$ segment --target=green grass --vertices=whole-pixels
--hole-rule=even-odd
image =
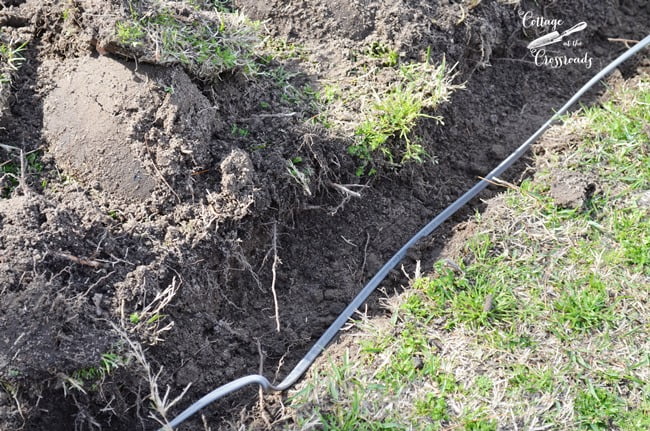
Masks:
[[[650,429],[650,399],[646,399],[639,407],[620,413],[617,417],[615,422],[623,431],[642,431]]]
[[[650,194],[650,141],[647,130],[650,119],[650,81],[647,77],[609,91],[608,102],[566,118],[564,128],[554,128],[552,142],[566,142],[565,146],[536,159],[537,175],[495,197],[485,213],[475,217],[473,232],[459,251],[436,263],[429,274],[412,279],[408,289],[398,296],[387,299],[388,317],[356,321],[358,332],[344,341],[346,353],[343,367],[338,359],[319,364],[301,387],[300,397],[290,402],[295,419],[290,429],[307,429],[307,424],[332,429],[352,429],[354,423],[362,424],[362,429],[383,429],[444,430],[550,429],[567,430],[649,430],[650,419],[650,205],[644,203]],[[550,192],[554,172],[562,170],[594,178],[595,192],[581,208],[566,208],[556,204]]]
[[[428,393],[424,399],[416,400],[414,404],[416,415],[430,419],[435,422],[441,422],[447,420],[449,417],[447,401],[444,397],[437,396],[432,393]]]
[[[143,25],[138,22],[117,22],[116,25],[116,35],[119,42],[125,45],[132,46],[139,46],[143,44],[146,36]]]
[[[447,101],[452,89],[461,87],[452,85],[453,74],[444,61],[437,67],[427,61],[420,63],[410,63],[398,67],[398,80],[394,83],[382,94],[375,95],[375,99],[366,110],[364,118],[354,130],[356,141],[349,148],[349,152],[360,159],[362,163],[357,172],[357,176],[372,172],[369,167],[376,153],[391,164],[402,164],[409,161],[423,162],[428,155],[423,146],[412,133],[419,119],[426,118],[441,122],[443,118],[428,114],[440,104]],[[394,62],[389,60],[388,65],[397,67],[397,58]]]
[[[453,82],[456,76],[454,68],[447,65],[444,59],[437,65],[430,61],[430,52],[425,53],[423,61],[402,61],[398,52],[382,42],[373,42],[359,51],[350,53],[350,59],[355,62],[346,77],[333,82],[321,82],[317,91],[313,91],[315,115],[311,119],[348,141],[348,153],[357,159],[356,176],[372,175],[382,168],[398,168],[408,163],[435,162],[435,155],[427,153],[427,146],[418,132],[418,127],[425,119],[439,124],[444,120],[434,112],[443,103],[447,102],[454,91],[465,86]]]
[[[196,9],[200,10],[203,9],[214,10],[220,12],[230,13],[233,12],[230,0],[186,0],[190,5]]]
[[[116,41],[126,49],[135,50],[144,60],[161,65],[180,64],[196,77],[207,80],[215,80],[226,71],[240,70],[247,74],[252,74],[257,70],[255,49],[259,43],[258,36],[260,24],[236,12],[229,12],[222,2],[190,1],[195,10],[191,17],[184,17],[178,14],[173,7],[165,2],[143,1],[130,1],[130,18],[116,22],[115,35]]]
[[[520,389],[525,393],[531,394],[533,395],[543,393],[547,393],[551,391],[556,383],[553,370],[549,368],[534,368],[528,365],[514,364],[509,374],[508,385],[513,388]]]
[[[22,54],[25,51],[27,43],[17,44],[3,41],[4,38],[0,38],[0,92],[3,87],[10,84],[14,73],[17,72],[21,65],[24,63],[25,59]]]
[[[106,352],[102,354],[98,361],[97,365],[76,370],[68,376],[61,374],[61,382],[66,393],[70,389],[74,389],[85,394],[87,390],[94,391],[100,390],[101,385],[106,377],[120,368],[128,366],[130,362],[130,358],[125,357],[115,353]]]
[[[367,48],[367,55],[373,58],[381,60],[380,61],[381,66],[388,67],[394,67],[398,65],[399,57],[399,53],[395,50],[380,42],[374,42]]]
[[[555,318],[560,325],[571,330],[587,331],[594,329],[601,329],[605,323],[614,323],[615,317],[613,305],[610,300],[604,282],[596,275],[592,274],[587,277],[574,280],[560,280],[558,287],[561,296],[554,302]]]
[[[98,365],[93,367],[86,368],[75,371],[73,377],[83,381],[94,380],[101,380],[105,375],[110,373],[119,367],[123,366],[127,363],[126,359],[114,353],[106,353],[102,354]]]
[[[574,409],[579,428],[591,430],[611,430],[614,420],[621,415],[625,404],[623,400],[607,390],[602,388],[589,386],[589,388],[581,391],[576,395],[574,402]]]

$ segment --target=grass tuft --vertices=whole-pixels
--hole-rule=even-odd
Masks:
[[[441,104],[448,101],[450,96],[455,90],[464,88],[463,84],[455,84],[456,72],[443,60],[437,65],[430,62],[430,52],[427,52],[423,61],[402,61],[398,52],[382,42],[374,42],[358,52],[350,54],[356,65],[345,78],[334,83],[325,83],[315,96],[321,112],[312,119],[327,128],[334,128],[341,131],[349,142],[348,152],[359,160],[356,176],[372,175],[381,167],[399,167],[410,162],[422,163],[428,160],[435,161],[434,156],[427,152],[426,145],[416,131],[417,127],[424,119],[442,124],[443,118],[434,112]]]
[[[434,66],[427,61],[422,63],[411,63],[403,65],[398,69],[398,80],[387,89],[384,94],[375,95],[375,100],[365,112],[364,118],[354,131],[356,142],[349,147],[349,153],[361,159],[362,165],[357,172],[358,176],[365,173],[366,168],[373,159],[373,155],[378,153],[385,160],[392,164],[413,161],[422,163],[427,154],[423,146],[414,139],[412,132],[418,120],[422,118],[432,119],[442,123],[442,117],[430,115],[426,112],[434,110],[440,103],[447,101],[452,91],[460,86],[451,84],[454,78],[453,69],[448,70],[445,60],[438,66]],[[392,60],[384,64],[396,66],[396,58],[394,64]]]
[[[4,87],[11,84],[13,74],[18,71],[18,70],[25,60],[22,53],[26,48],[27,43],[18,44],[11,41],[6,42],[0,37],[0,91],[2,91]]]
[[[214,80],[221,74],[228,71],[240,70],[247,74],[252,74],[257,70],[255,49],[259,43],[258,35],[261,23],[250,20],[238,12],[230,12],[221,1],[212,2],[198,1],[190,2],[193,7],[188,17],[174,2],[156,1],[129,1],[130,17],[116,23],[115,36],[117,43],[127,50],[135,52],[144,61],[163,65],[180,64],[186,68],[188,72],[201,79]]]
[[[579,427],[583,429],[596,430],[607,430],[611,429],[615,418],[620,414],[621,410],[624,406],[624,402],[613,394],[605,389],[597,387],[591,387],[578,393],[574,402],[574,409]]]
[[[585,331],[595,329],[601,329],[605,323],[613,323],[615,319],[614,309],[610,304],[609,296],[604,283],[597,275],[592,274],[585,278],[574,281],[562,282],[560,286],[562,292],[560,297],[554,302],[555,316],[558,323],[572,330]]]

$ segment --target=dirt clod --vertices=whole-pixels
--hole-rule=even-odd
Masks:
[[[209,195],[207,200],[211,206],[216,218],[220,220],[229,219],[236,220],[240,220],[250,213],[255,202],[254,177],[254,169],[252,163],[248,154],[244,151],[236,149],[223,159],[220,165],[221,177],[221,191],[217,194]]]
[[[592,180],[579,173],[567,171],[558,171],[553,173],[553,179],[551,184],[550,195],[553,199],[556,205],[560,207],[572,209],[578,209],[582,208],[598,189],[597,184]]]

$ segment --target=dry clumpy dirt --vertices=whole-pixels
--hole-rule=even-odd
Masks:
[[[193,383],[183,400],[169,411],[169,418],[216,386],[258,370],[262,353],[265,375],[282,378],[382,263],[426,222],[512,151],[592,75],[626,48],[607,38],[642,39],[650,25],[650,7],[646,1],[523,2],[518,6],[485,0],[470,10],[467,3],[444,0],[353,1],[235,0],[230,6],[265,23],[268,33],[305,47],[309,60],[277,60],[269,66],[290,70],[292,87],[340,79],[353,67],[354,55],[377,40],[397,49],[402,60],[419,58],[430,47],[432,60],[458,64],[459,78],[467,85],[435,114],[444,116],[444,125],[423,120],[416,131],[437,162],[382,170],[375,176],[361,179],[354,176],[356,161],[346,153],[346,141],[323,127],[308,125],[315,108],[286,97],[286,89],[266,74],[249,78],[236,71],[208,84],[175,65],[147,64],[108,49],[116,18],[127,13],[127,2],[91,0],[62,1],[0,0],[0,24],[6,37],[27,42],[26,60],[11,87],[0,123],[0,142],[38,156],[40,167],[28,166],[16,187],[9,189],[3,177],[0,216],[0,430],[155,429],[158,424],[149,417],[149,388],[143,369],[133,360],[110,371],[99,383],[85,382],[83,392],[69,383],[80,371],[100,367],[102,355],[129,356],[127,345],[115,326],[146,347],[147,361],[159,374],[158,385],[176,395]],[[555,69],[536,65],[525,45],[549,29],[523,27],[519,11],[531,11],[535,15],[589,23],[580,38],[594,62],[590,70],[576,63]],[[242,424],[262,429],[277,419],[277,411],[262,412],[251,409],[257,393],[253,389],[232,395],[203,412],[212,429],[230,429]],[[451,228],[450,223],[408,255],[403,265],[434,261]],[[287,160],[298,160],[313,173],[309,194],[287,171]],[[274,242],[278,259],[276,285],[281,331],[276,332],[271,288]],[[347,199],[331,183],[367,185],[360,198]],[[134,315],[153,317],[164,293],[175,293],[157,318],[141,323]],[[406,282],[396,271],[384,285],[391,290]],[[632,60],[621,69],[623,76],[631,76],[642,59]],[[0,147],[0,162],[15,160],[16,155]],[[575,178],[572,184],[584,192],[588,179]],[[204,429],[197,418],[182,429]],[[475,201],[455,222],[481,206]],[[509,175],[521,175],[523,163]]]

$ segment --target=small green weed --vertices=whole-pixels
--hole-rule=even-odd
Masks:
[[[107,214],[111,219],[118,221],[123,221],[124,218],[122,213],[118,210],[109,210]]]
[[[10,162],[4,164],[0,166],[0,198],[6,198],[10,197],[14,189],[18,186],[19,182],[19,167],[15,162]]]
[[[317,98],[324,104],[331,103],[342,96],[342,91],[339,85],[335,84],[328,84],[323,87]]]
[[[125,358],[115,353],[103,353],[101,356],[98,366],[90,367],[78,370],[73,373],[72,377],[75,381],[82,382],[91,382],[96,383],[97,380],[102,380],[107,375],[117,369],[126,365],[129,361]]]
[[[142,45],[145,37],[145,32],[143,27],[140,23],[134,22],[118,22],[116,25],[116,33],[118,41],[123,44],[129,46],[136,47]]]
[[[167,315],[157,313],[153,315],[146,320],[147,325],[151,325],[167,317]]]
[[[64,21],[68,21],[73,15],[74,11],[70,9],[64,9],[61,14]]]
[[[29,171],[36,173],[41,173],[44,167],[41,161],[42,155],[40,151],[34,151],[36,152],[31,152],[25,156],[26,161],[28,165]]]
[[[25,163],[25,179],[28,184],[34,183],[39,184],[44,189],[47,184],[47,180],[39,178],[44,168],[42,161],[42,151],[31,151],[25,155],[22,163],[19,157],[12,153],[9,158],[0,164],[0,198],[7,198],[11,196],[13,192],[20,183],[21,171],[21,164]]]
[[[369,57],[378,59],[381,61],[381,65],[387,67],[394,67],[398,65],[399,53],[395,50],[391,49],[383,43],[379,42],[374,42],[367,48],[367,54]]]
[[[241,127],[234,123],[231,127],[231,133],[233,136],[240,137],[244,138],[248,136],[250,132],[249,131],[248,129]]]
[[[483,418],[479,418],[475,419],[467,419],[463,424],[463,429],[466,431],[496,431],[498,425],[497,421],[493,419]]]

